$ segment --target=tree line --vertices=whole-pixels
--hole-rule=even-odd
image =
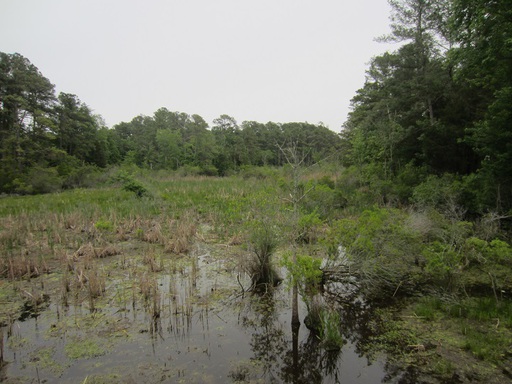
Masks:
[[[169,170],[184,169],[207,175],[226,175],[248,166],[279,166],[285,163],[280,146],[289,142],[306,155],[306,164],[326,158],[336,159],[348,172],[347,184],[356,180],[360,191],[371,191],[382,204],[400,205],[412,203],[433,205],[437,207],[459,206],[472,215],[494,211],[505,217],[512,207],[512,9],[507,2],[484,0],[391,0],[391,32],[381,40],[397,42],[397,49],[372,58],[364,84],[352,100],[352,110],[340,136],[323,126],[305,123],[265,123],[245,121],[240,124],[231,116],[222,115],[210,125],[199,115],[160,109],[151,116],[138,116],[109,128],[77,96],[65,93],[55,94],[54,87],[29,60],[18,54],[0,54],[0,193],[29,193],[48,192],[49,186],[57,188],[79,186],[84,174],[94,167],[104,168],[111,165],[132,164],[145,168]]]
[[[190,172],[207,175],[225,175],[247,166],[282,166],[285,161],[279,148],[283,143],[292,141],[306,154],[308,163],[338,152],[341,142],[340,136],[321,125],[302,123],[262,123],[246,120],[239,125],[232,116],[222,115],[213,121],[212,127],[199,115],[180,112],[172,112],[165,108],[160,108],[151,116],[137,116],[129,122],[122,122],[110,128],[106,127],[101,116],[97,115],[74,94],[64,93],[55,94],[54,85],[26,58],[19,54],[0,53],[0,193],[40,193],[80,186],[86,174],[100,168],[123,164],[132,164],[144,168],[166,170],[185,168]]]
[[[380,39],[399,43],[395,52],[387,52],[372,59],[364,85],[352,99],[352,110],[343,130],[343,161],[345,165],[357,168],[365,182],[378,190],[386,202],[399,203],[429,199],[435,204],[444,205],[449,200],[463,206],[468,213],[507,212],[512,208],[512,7],[505,1],[473,0],[391,0],[391,34]]]

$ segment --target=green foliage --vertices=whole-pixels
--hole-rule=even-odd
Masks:
[[[508,290],[512,282],[508,276],[511,268],[510,245],[498,239],[488,242],[474,237],[473,224],[465,221],[457,221],[450,212],[445,215],[433,210],[426,211],[406,212],[393,209],[375,208],[365,211],[357,217],[343,219],[333,222],[322,241],[334,259],[338,256],[338,246],[342,244],[351,263],[351,269],[360,279],[362,287],[380,296],[387,292],[394,295],[398,292],[409,294],[425,289],[443,290],[447,289],[457,292],[478,287],[487,289],[491,293],[497,295],[500,289]]]
[[[136,180],[129,174],[125,172],[120,172],[115,178],[116,180],[121,182],[123,190],[133,192],[136,196],[140,198],[149,195],[149,191],[139,182]]]
[[[252,166],[248,165],[242,165],[240,168],[239,174],[242,178],[246,179],[253,178],[263,180],[267,179],[271,179],[277,177],[277,170],[269,167]]]
[[[283,256],[282,265],[286,267],[288,271],[289,284],[290,286],[297,285],[307,305],[309,304],[308,297],[318,292],[322,279],[322,270],[320,269],[322,260],[308,255],[298,254],[296,256],[296,262],[294,262],[291,254],[288,253]]]
[[[461,184],[453,175],[445,174],[441,177],[430,175],[421,183],[415,187],[412,196],[412,201],[420,207],[422,208],[429,207],[440,209],[448,209],[452,206],[458,204],[461,187]]]
[[[266,263],[270,258],[275,251],[278,245],[278,238],[273,228],[267,223],[259,223],[254,226],[250,235],[250,242],[254,252],[258,258],[262,263]]]
[[[74,94],[60,93],[56,98],[53,85],[22,55],[0,53],[0,98],[2,102],[0,113],[0,192],[33,193],[52,191],[55,179],[43,186],[27,182],[32,168],[57,168],[65,188],[89,186],[94,181],[86,180],[81,176],[89,175],[88,166],[105,167],[116,164],[133,165],[144,169],[167,170],[179,170],[181,175],[223,176],[234,173],[243,168],[246,175],[259,173],[256,177],[267,177],[267,171],[255,171],[257,166],[281,166],[287,162],[275,144],[292,140],[297,143],[301,153],[305,153],[304,164],[308,165],[335,154],[339,147],[340,140],[338,135],[323,126],[304,123],[289,123],[285,124],[246,122],[239,126],[234,118],[224,115],[214,121],[214,125],[210,131],[206,122],[200,115],[172,112],[162,107],[151,116],[136,116],[131,121],[118,124],[110,130],[105,127],[102,118],[93,114],[89,107]],[[139,196],[146,194],[139,184],[129,183],[125,187]],[[51,170],[46,175],[52,177]]]
[[[345,342],[341,333],[341,319],[340,314],[336,311],[325,309],[323,309],[321,316],[321,324],[320,337],[324,348],[329,351],[333,351],[340,350],[345,343]]]
[[[461,300],[459,303],[445,305],[443,310],[452,317],[462,318],[464,319],[496,324],[499,318],[499,325],[502,325],[506,327],[512,327],[512,302],[508,300],[497,301],[493,298],[489,297],[474,297]]]
[[[79,184],[77,175],[70,181],[70,177],[85,165],[93,165],[103,167],[107,165],[109,156],[107,152],[115,149],[107,131],[100,132],[100,120],[92,114],[91,110],[74,95],[63,93],[56,97],[54,91],[54,86],[39,72],[37,68],[21,55],[0,53],[0,99],[2,103],[0,110],[0,192],[31,194],[54,192],[62,187],[63,183],[66,188]]]
[[[317,182],[313,180],[306,183],[301,189],[303,192],[307,192],[301,201],[301,209],[308,214],[312,214],[317,216],[322,219],[332,218],[335,214],[344,204],[344,200],[339,191],[331,187],[324,182]]]
[[[318,214],[316,210],[308,214],[302,215],[300,216],[297,224],[300,231],[299,235],[297,240],[301,242],[308,243],[315,243],[319,235],[320,229],[322,227],[323,223]]]
[[[40,194],[56,192],[60,190],[62,186],[62,178],[60,177],[56,168],[51,168],[33,167],[24,175],[13,180],[13,192],[21,194]]]
[[[377,169],[370,178],[361,177],[370,188],[369,192],[377,191],[373,202],[396,204],[395,196],[399,197],[399,202],[406,202],[415,186],[414,203],[433,206],[446,205],[447,200],[457,201],[464,208],[480,214],[490,209],[506,213],[512,206],[512,152],[510,147],[512,114],[509,107],[512,99],[512,68],[507,58],[512,36],[509,7],[503,2],[491,3],[481,0],[472,1],[458,0],[443,2],[404,0],[391,2],[392,12],[391,34],[382,40],[404,42],[395,52],[388,52],[374,58],[367,72],[367,81],[352,100],[354,108],[343,132],[344,164],[357,166],[360,170]],[[419,178],[395,179],[410,165],[428,172]],[[464,189],[448,178],[445,174],[464,175]],[[379,195],[384,197],[382,201],[376,200]]]
[[[104,231],[111,231],[115,228],[114,227],[113,223],[107,220],[98,220],[94,225],[95,228]]]
[[[438,241],[434,241],[423,250],[422,254],[426,260],[426,270],[439,282],[444,282],[448,285],[450,285],[451,281],[450,279],[454,277],[453,275],[460,272],[460,268],[462,259],[462,255],[455,249]]]
[[[63,184],[63,189],[82,188],[91,188],[96,186],[101,183],[104,172],[94,166],[86,165],[71,169],[67,169]],[[59,174],[61,171],[59,168]]]
[[[276,272],[272,263],[272,257],[279,243],[279,241],[274,228],[266,223],[257,222],[252,228],[250,236],[250,246],[254,255],[253,262],[249,264],[248,270],[251,275],[254,287],[258,288],[276,285],[280,278]]]
[[[495,263],[512,265],[512,247],[507,243],[501,240],[495,239],[489,242],[472,236],[471,238],[467,239],[464,246],[465,254],[469,262],[480,264]]]
[[[414,314],[419,317],[428,321],[433,321],[438,319],[443,308],[443,303],[439,297],[421,297],[414,306]]]
[[[427,322],[435,321],[444,322],[447,329],[455,327],[461,340],[457,342],[461,347],[469,351],[479,359],[498,364],[503,361],[503,356],[509,348],[512,337],[509,330],[512,325],[512,302],[508,301],[497,302],[495,299],[487,297],[469,297],[458,300],[454,299],[444,300],[434,296],[421,297],[413,307],[415,314]]]

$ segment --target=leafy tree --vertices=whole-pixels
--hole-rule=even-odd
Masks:
[[[0,191],[9,191],[13,189],[12,181],[18,175],[45,157],[45,153],[53,138],[54,123],[53,114],[53,108],[55,100],[54,87],[39,71],[30,61],[19,54],[7,54],[0,51],[0,183]]]
[[[473,188],[478,190],[480,209],[490,209],[507,210],[512,208],[512,133],[510,129],[512,122],[512,114],[510,107],[512,100],[512,9],[507,2],[476,0],[453,0],[452,17],[452,33],[460,44],[450,52],[455,67],[455,76],[459,82],[466,83],[477,98],[478,105],[471,124],[467,124],[467,141],[478,153],[481,163]]]
[[[107,165],[105,159],[100,160],[96,156],[100,150],[97,134],[98,132],[98,123],[88,107],[88,106],[81,102],[76,95],[64,93],[60,93],[58,97],[59,104],[55,107],[57,114],[57,122],[56,132],[58,147],[66,152],[68,155],[73,156],[84,162],[94,163],[98,162],[103,166]]]

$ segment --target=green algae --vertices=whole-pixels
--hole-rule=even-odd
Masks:
[[[66,356],[71,359],[88,359],[98,357],[106,354],[108,350],[103,343],[98,340],[93,339],[89,338],[85,339],[81,338],[77,338],[67,343],[64,349]]]

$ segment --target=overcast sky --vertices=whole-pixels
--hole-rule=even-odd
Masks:
[[[386,51],[386,46],[373,39],[389,32],[389,6],[386,0],[108,0],[0,0],[0,51],[8,53],[18,52],[30,60],[56,87],[57,92],[74,93],[96,113],[102,115],[109,126],[142,114],[151,116],[158,108],[201,115],[208,123],[223,113],[232,116],[240,123],[245,120],[282,122],[305,121],[315,124],[321,122],[338,132],[349,111],[350,100],[364,83],[365,71],[371,58]]]

